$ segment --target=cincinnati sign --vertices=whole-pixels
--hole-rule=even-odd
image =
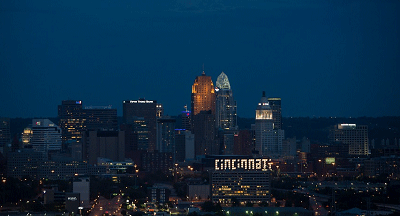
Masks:
[[[271,169],[271,159],[215,159],[215,170],[234,170],[238,169],[251,170],[266,170]]]

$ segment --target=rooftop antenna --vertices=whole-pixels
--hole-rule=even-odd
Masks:
[[[205,75],[204,66],[204,62],[202,66],[202,72],[203,70],[202,74]]]

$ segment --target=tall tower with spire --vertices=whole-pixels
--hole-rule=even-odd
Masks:
[[[215,92],[214,85],[210,76],[206,76],[203,70],[202,76],[197,76],[192,87],[191,101],[192,119],[192,130],[195,136],[195,156],[210,155],[219,153],[219,145],[215,138],[216,138],[215,127]]]
[[[274,158],[279,157],[282,153],[282,141],[284,137],[284,131],[279,129],[274,129],[273,111],[270,106],[264,91],[256,110],[255,125],[256,150],[258,150],[259,154],[267,156]]]
[[[202,76],[197,76],[192,87],[191,101],[191,105],[192,115],[196,115],[200,113],[200,111],[207,111],[211,110],[211,114],[215,114],[215,92],[214,85],[210,76],[206,76],[205,72],[203,71],[201,75]]]
[[[233,97],[231,87],[227,76],[223,71],[217,78],[215,91],[216,93],[216,127],[225,130],[230,130],[237,129],[237,104]]]

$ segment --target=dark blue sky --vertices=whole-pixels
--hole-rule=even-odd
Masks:
[[[82,100],[84,105],[113,105],[122,116],[122,101],[141,98],[152,99],[163,103],[166,114],[177,115],[185,104],[190,104],[191,86],[196,76],[200,75],[204,62],[206,74],[212,76],[214,82],[222,70],[228,75],[238,106],[238,116],[253,117],[262,91],[266,91],[267,96],[282,98],[283,116],[377,116],[400,115],[400,1],[371,0],[343,1],[256,0],[252,1],[236,0],[225,1],[161,0],[138,1],[134,0],[88,1],[12,1],[0,1],[0,116],[21,117],[57,116],[57,107],[62,100],[73,99]]]

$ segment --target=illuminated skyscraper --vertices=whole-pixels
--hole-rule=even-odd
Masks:
[[[271,108],[273,117],[274,129],[282,129],[282,122],[281,105],[281,98],[268,98],[269,105]]]
[[[369,150],[368,146],[368,125],[344,124],[339,124],[334,126],[330,131],[330,142],[334,143],[337,142],[349,145],[349,155],[368,155]]]
[[[282,153],[282,141],[284,137],[284,131],[279,129],[274,129],[273,116],[273,112],[265,95],[265,92],[263,92],[263,95],[257,107],[256,113],[255,126],[255,136],[256,140],[255,147],[259,152],[259,154],[271,157],[279,157]]]
[[[215,90],[214,85],[210,76],[206,76],[203,70],[202,76],[197,76],[192,87],[191,101],[192,117],[192,130],[195,135],[195,156],[200,156],[204,155],[217,154],[219,153],[219,144],[215,140],[216,136],[215,125]]]
[[[61,105],[58,106],[58,111],[59,125],[62,130],[62,137],[63,145],[73,140],[77,140],[78,141],[82,139],[83,133],[85,129],[85,115],[83,111],[82,105],[82,101],[68,100],[63,100]]]
[[[237,106],[236,102],[233,97],[231,87],[227,76],[223,71],[217,78],[215,91],[216,93],[216,124],[217,128],[220,128],[224,130],[228,130],[237,129]]]
[[[207,111],[211,110],[211,114],[215,114],[215,92],[214,85],[210,76],[206,76],[204,72],[204,70],[201,76],[197,76],[192,87],[191,103],[192,115],[196,115],[202,111]]]

